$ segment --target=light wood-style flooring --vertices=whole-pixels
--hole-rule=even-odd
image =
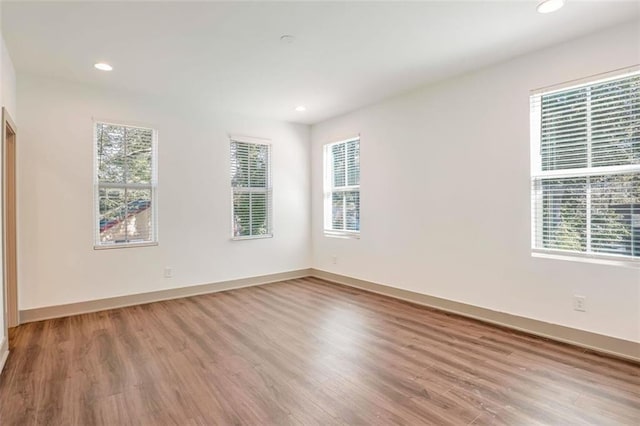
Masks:
[[[0,424],[4,426],[41,424],[60,425],[390,425],[544,424],[553,425],[640,425],[640,365],[580,349],[314,278],[304,279],[27,324],[11,330],[11,353],[0,379]]]

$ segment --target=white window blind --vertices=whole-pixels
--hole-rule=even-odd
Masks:
[[[157,186],[156,167],[155,131],[152,129],[97,122],[95,126],[95,152],[96,230],[95,243],[97,247],[113,247],[156,242],[156,222],[155,195]]]
[[[636,71],[563,89],[531,95],[532,167],[532,235],[534,249],[559,250],[596,256],[615,256],[638,260],[640,256],[640,73]]]
[[[234,239],[272,237],[272,201],[271,166],[271,144],[250,142],[236,138],[231,138],[231,175],[232,197],[232,235]]]
[[[358,137],[350,140],[325,145],[324,156],[325,169],[324,182],[324,197],[325,217],[324,224],[325,234],[332,235],[346,235],[357,236],[360,231],[360,141]]]

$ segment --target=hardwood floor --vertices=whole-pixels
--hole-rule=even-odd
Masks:
[[[12,351],[0,380],[0,425],[126,425],[131,424],[226,425],[409,424],[464,425],[469,424],[638,425],[640,421],[640,365],[474,321],[397,300],[312,278],[307,278],[262,286],[28,324],[12,330],[10,343]]]

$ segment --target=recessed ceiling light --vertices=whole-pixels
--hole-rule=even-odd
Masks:
[[[295,41],[295,37],[292,35],[285,34],[280,37],[280,41],[285,44],[290,44],[294,42]]]
[[[542,0],[537,7],[537,11],[544,14],[553,12],[559,9],[564,6],[565,0]]]
[[[106,63],[97,63],[93,65],[96,69],[104,71],[110,71],[114,68],[112,66]]]
[[[302,106],[298,106],[294,109],[299,112],[303,112],[306,111],[306,107],[301,105]]]

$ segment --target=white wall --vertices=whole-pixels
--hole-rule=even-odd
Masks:
[[[640,22],[612,29],[421,89],[312,126],[312,229],[313,263],[315,268],[491,309],[634,341],[640,341],[640,269],[530,257],[529,90],[640,63]],[[322,236],[322,144],[361,133],[361,238],[356,241]],[[587,296],[587,313],[572,310],[573,294]],[[332,263],[332,255],[338,256],[337,265]]]
[[[21,310],[27,309],[296,270],[310,267],[309,126],[191,110],[190,106],[181,106],[164,99],[150,99],[38,77],[20,74],[18,88],[18,108],[20,117],[19,186],[19,304]],[[93,250],[93,132],[92,117],[118,122],[147,124],[159,131],[159,246],[151,247]],[[274,237],[270,239],[230,241],[230,177],[228,133],[272,139],[273,146]],[[174,278],[163,278],[164,266],[173,267]]]
[[[623,26],[411,92],[312,127],[310,152],[308,127],[196,110],[172,103],[20,74],[18,85],[19,145],[19,254],[20,310],[313,267],[320,269],[492,309],[640,342],[640,269],[530,257],[528,90],[640,63],[639,24]],[[93,251],[92,118],[149,124],[159,130],[159,193],[160,245],[156,247]],[[230,195],[227,132],[273,139],[274,149],[274,239],[233,242],[229,240]],[[322,237],[322,144],[357,134],[362,134],[362,237],[358,241]],[[572,294],[587,295],[588,312],[581,313],[572,310]],[[163,279],[163,267],[174,267],[174,279]],[[9,84],[3,70],[1,84]]]
[[[12,118],[17,126],[16,89],[16,74],[13,63],[8,50],[4,41],[4,39],[0,38],[2,51],[1,52],[2,57],[1,62],[2,66],[1,77],[1,89],[2,97],[1,97],[3,106],[8,110]]]

